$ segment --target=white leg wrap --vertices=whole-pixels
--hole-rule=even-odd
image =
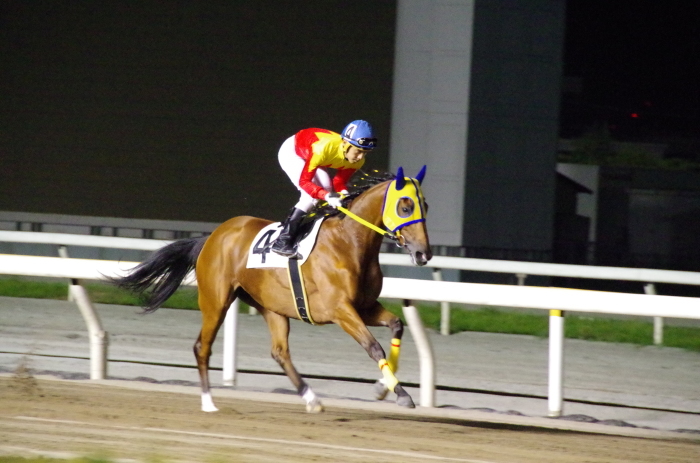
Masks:
[[[316,394],[312,391],[310,387],[307,387],[307,388],[306,392],[302,396],[306,403],[309,404],[316,400],[317,400],[317,398]]]
[[[319,413],[324,411],[324,408],[320,400],[307,384],[306,390],[302,396],[306,403],[306,409],[308,413]]]
[[[215,412],[219,409],[215,406],[210,392],[206,392],[208,393],[202,393],[201,398],[202,407],[202,411],[207,412]]]

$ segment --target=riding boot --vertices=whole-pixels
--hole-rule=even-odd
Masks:
[[[297,208],[293,208],[289,215],[283,224],[283,228],[278,237],[272,245],[272,250],[278,254],[288,257],[296,255],[296,250],[295,248],[297,236],[302,218],[305,216],[306,212]]]

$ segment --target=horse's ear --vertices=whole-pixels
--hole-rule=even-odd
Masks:
[[[422,182],[426,173],[427,167],[425,164],[420,171],[415,177],[419,184],[422,184]]]
[[[397,171],[396,178],[396,188],[397,190],[401,190],[405,185],[405,179],[403,169],[402,167],[399,167]]]

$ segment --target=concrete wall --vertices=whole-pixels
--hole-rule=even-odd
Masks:
[[[424,163],[429,166],[424,187],[424,192],[430,205],[429,233],[433,244],[458,246],[462,244],[463,213],[462,207],[465,185],[466,148],[474,0],[399,0],[397,16],[396,56],[392,118],[392,136],[391,165],[393,170],[403,165],[409,175],[415,175]]]
[[[507,250],[504,258],[524,258],[527,250],[538,252],[543,259],[551,255],[558,123],[565,7],[564,0],[485,0],[476,2],[468,136],[463,240],[466,247]]]
[[[463,246],[479,257],[551,259],[555,197],[555,175],[565,4],[564,0],[399,0],[398,5],[392,132],[391,166],[404,165],[411,173],[425,163],[429,167],[424,189],[430,206],[430,233],[432,244]]]
[[[339,130],[352,119],[365,118],[375,124],[381,143],[366,165],[367,170],[405,167],[412,176],[425,162],[429,167],[425,188],[431,207],[429,231],[434,245],[459,245],[479,250],[507,250],[505,257],[518,258],[521,250],[551,255],[557,121],[564,7],[564,0],[402,0],[396,1],[276,0],[213,2],[119,2],[6,0],[0,4],[0,155],[0,210],[93,216],[219,222],[236,215],[249,214],[280,220],[297,196],[275,161],[279,143],[300,128],[318,126]]]
[[[275,0],[194,2],[180,1],[96,2],[92,1],[4,0],[0,7],[0,210],[98,216],[220,222],[234,215],[251,214],[279,220],[296,201],[296,192],[276,162],[277,149],[283,140],[301,128],[319,126],[340,131],[347,122],[361,117],[373,122],[381,142],[366,168],[387,169],[388,161],[395,16],[395,1]]]

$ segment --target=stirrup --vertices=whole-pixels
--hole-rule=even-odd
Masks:
[[[297,251],[293,249],[291,250],[284,249],[278,250],[273,249],[273,252],[284,257],[292,258],[298,255]]]
[[[289,244],[276,247],[277,241],[272,245],[271,250],[277,254],[286,257],[292,257],[298,254],[295,248]]]

